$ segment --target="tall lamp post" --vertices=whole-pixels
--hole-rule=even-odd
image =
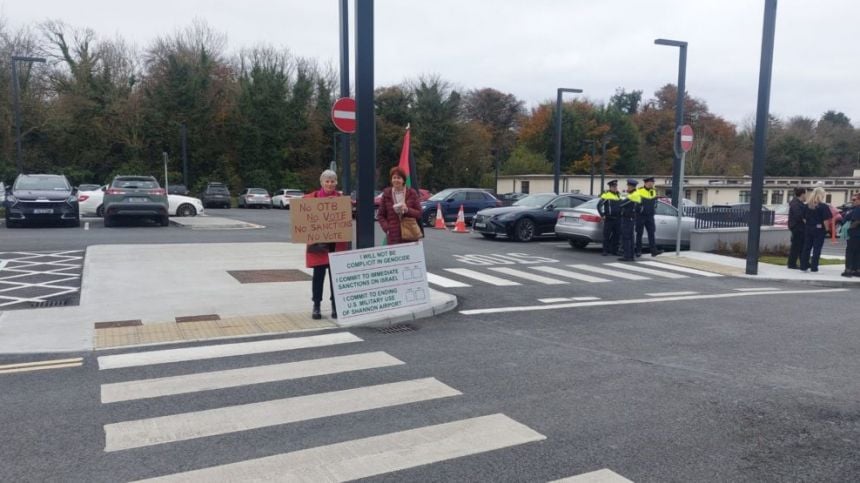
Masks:
[[[558,88],[557,91],[556,116],[556,134],[555,138],[556,143],[554,173],[554,192],[559,195],[559,190],[560,174],[561,170],[560,166],[561,160],[561,142],[562,98],[563,93],[567,92],[572,93],[579,93],[584,92],[580,89],[570,88]]]
[[[658,45],[671,46],[679,48],[679,65],[677,89],[676,101],[675,124],[675,133],[682,126],[683,120],[683,115],[685,91],[686,59],[688,42],[684,41],[661,39],[657,39],[653,42]],[[680,194],[677,188],[680,184],[681,157],[679,155],[680,150],[678,146],[675,146],[674,153],[672,183],[672,205],[680,210]],[[677,136],[674,143],[679,143]]]
[[[16,165],[18,174],[23,173],[21,133],[20,110],[20,103],[19,99],[20,93],[20,88],[17,70],[17,62],[40,63],[46,63],[46,58],[19,56],[11,55],[11,69],[13,97],[16,135]]]
[[[605,189],[605,180],[606,158],[606,148],[608,143],[613,139],[613,135],[610,134],[603,138],[602,143],[601,160],[600,183],[600,188],[601,190]]]
[[[590,175],[590,195],[594,195],[594,186],[595,168],[596,146],[596,141],[592,140],[587,140],[583,141],[583,145],[591,145]]]

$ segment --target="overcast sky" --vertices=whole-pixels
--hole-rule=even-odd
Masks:
[[[740,124],[755,115],[763,18],[763,0],[376,0],[376,85],[390,85],[424,74],[437,74],[461,89],[492,87],[515,95],[532,107],[555,96],[556,87],[581,88],[589,99],[606,102],[618,87],[643,90],[647,98],[662,85],[677,82],[678,49],[653,45],[654,38],[688,40],[687,92],[707,102],[711,111]],[[127,2],[112,0],[0,0],[0,13],[11,29],[49,19],[60,19],[73,26],[91,28],[104,37],[119,35],[144,48],[152,38],[186,27],[196,17],[218,30],[227,34],[231,51],[261,43],[287,47],[295,54],[338,65],[338,2],[334,0],[212,0],[154,0]],[[771,113],[783,117],[802,115],[817,119],[828,109],[840,110],[860,125],[860,66],[857,49],[860,2],[849,0],[784,0],[778,5]],[[351,24],[354,17],[350,0]]]

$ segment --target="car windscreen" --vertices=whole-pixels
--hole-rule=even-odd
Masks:
[[[249,189],[249,193],[252,194],[262,195],[266,195],[268,194],[266,190],[264,189]]]
[[[596,210],[598,204],[600,200],[599,198],[596,198],[589,200],[580,204],[575,208],[577,209],[592,210]]]
[[[68,191],[70,188],[65,178],[57,176],[26,176],[18,179],[13,186],[13,190],[51,191]]]
[[[454,191],[453,189],[448,189],[441,191],[429,198],[429,201],[442,201],[448,198]]]
[[[207,188],[207,193],[218,194],[228,194],[229,192],[227,188],[223,187],[211,187]]]
[[[556,198],[557,195],[553,194],[537,194],[533,195],[530,195],[515,202],[512,206],[516,206],[532,208],[539,208],[543,206],[552,200]]]
[[[112,187],[118,188],[133,189],[156,189],[160,187],[157,182],[153,180],[141,179],[118,179],[113,181]]]

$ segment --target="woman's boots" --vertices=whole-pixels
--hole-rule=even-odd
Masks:
[[[322,318],[320,308],[320,303],[316,301],[313,305],[312,314],[312,319],[317,320],[318,320]]]

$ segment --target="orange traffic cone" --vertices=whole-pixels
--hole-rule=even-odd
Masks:
[[[442,213],[441,208],[441,204],[437,202],[437,210],[435,224],[434,229],[447,230]]]
[[[453,232],[456,233],[468,233],[468,231],[466,230],[463,205],[461,204]]]

